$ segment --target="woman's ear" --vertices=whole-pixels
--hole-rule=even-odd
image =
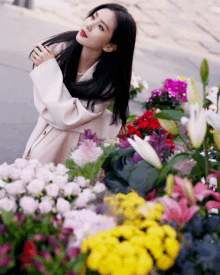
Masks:
[[[108,52],[112,52],[116,50],[117,49],[117,45],[115,44],[108,44],[103,47],[103,51]]]

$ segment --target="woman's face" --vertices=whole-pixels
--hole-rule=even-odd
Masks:
[[[116,18],[114,12],[109,9],[101,9],[96,12],[90,17],[87,18],[84,22],[82,26],[82,28],[78,33],[76,37],[77,42],[83,46],[95,50],[102,50],[109,49],[111,48],[110,41],[112,37],[114,30],[116,26]],[[110,51],[112,50],[108,50],[106,51]]]

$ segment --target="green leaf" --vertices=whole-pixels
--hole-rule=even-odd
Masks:
[[[12,222],[14,215],[13,211],[6,212],[5,210],[0,210],[3,212],[1,213],[2,219],[5,225],[8,225]]]
[[[155,117],[157,118],[169,120],[180,121],[181,119],[184,115],[182,112],[173,110],[164,110],[160,112],[159,112],[153,116],[151,117]]]
[[[207,84],[207,82],[209,75],[209,68],[208,63],[206,59],[203,59],[202,63],[201,64],[200,71],[200,75],[204,86],[208,85]]]
[[[169,163],[163,168],[159,176],[157,181],[157,185],[159,185],[160,181],[164,178],[177,162],[178,162],[185,159],[191,158],[191,155],[187,153],[182,153],[180,154],[179,154],[173,157]]]
[[[113,112],[114,104],[115,103],[111,103],[106,109],[110,111],[111,112]]]
[[[127,125],[128,125],[132,123],[132,121],[136,119],[137,115],[130,115],[127,117],[126,124]]]
[[[85,265],[87,257],[89,253],[89,252],[85,253],[82,253],[78,255],[75,259],[73,264],[72,269],[75,273],[80,273],[82,267]]]

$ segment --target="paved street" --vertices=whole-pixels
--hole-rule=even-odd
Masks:
[[[0,79],[1,87],[0,92],[1,96],[0,109],[0,163],[6,162],[10,164],[17,158],[22,156],[27,141],[36,123],[38,114],[33,105],[33,86],[29,74],[32,69],[32,63],[28,58],[30,52],[37,42],[52,35],[68,30],[79,30],[80,25],[88,10],[105,1],[96,1],[92,2],[68,0],[64,1],[35,0],[35,10],[29,10],[11,5],[12,1],[0,1]],[[198,83],[200,82],[199,69],[202,59],[206,57],[210,66],[210,86],[220,84],[220,58],[219,41],[213,39],[220,37],[218,29],[220,17],[218,1],[192,1],[182,0],[176,1],[172,0],[136,1],[128,0],[126,5],[137,21],[139,34],[135,51],[134,72],[148,82],[149,86],[148,94],[154,89],[160,87],[162,81],[166,78],[175,78],[179,75],[187,77],[193,75]],[[130,102],[131,113],[141,114],[142,110],[136,102]],[[203,28],[195,27],[193,22],[198,22]],[[160,11],[165,15],[156,17],[156,13]],[[205,17],[209,22],[203,23],[201,18]],[[209,48],[201,46],[209,41]],[[151,24],[148,19],[149,15],[153,18]],[[175,7],[181,5],[181,10]],[[191,2],[191,11],[188,10]],[[200,18],[196,13],[201,13]],[[125,4],[121,1],[117,3]]]

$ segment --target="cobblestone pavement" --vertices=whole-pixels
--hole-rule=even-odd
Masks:
[[[103,3],[114,2],[125,6],[133,16],[137,23],[138,29],[138,35],[137,42],[143,46],[148,48],[160,47],[177,49],[205,56],[210,54],[216,57],[220,61],[220,0],[119,0],[121,1],[97,0],[34,0],[34,10],[23,9],[23,12],[28,13],[33,16],[46,20],[51,21],[69,26],[72,30],[74,28],[79,28],[88,11],[98,5]],[[0,0],[0,3],[8,4],[12,4],[13,0]]]

